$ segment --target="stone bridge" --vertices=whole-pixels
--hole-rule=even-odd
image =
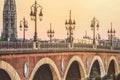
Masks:
[[[102,80],[120,80],[120,74],[119,76],[120,70],[120,51],[118,51],[112,50],[114,51],[109,50],[103,51],[104,50],[90,49],[92,50],[86,49],[84,50],[80,49],[76,50],[70,49],[66,50],[66,51],[61,49],[61,50],[46,49],[42,50],[35,50],[31,49],[23,50],[22,49],[18,50],[10,49],[12,50],[1,50],[0,53],[2,53],[0,56],[0,79],[3,80]],[[3,54],[6,53],[8,54]]]

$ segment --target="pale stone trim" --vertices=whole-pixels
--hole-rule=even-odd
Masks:
[[[38,62],[35,66],[33,70],[29,79],[29,80],[33,80],[35,74],[39,68],[41,66],[45,64],[48,64],[49,65],[52,70],[53,71],[55,72],[53,73],[52,72],[53,75],[53,79],[56,79],[56,78],[54,78],[54,76],[56,77],[57,76],[57,79],[59,80],[61,80],[61,78],[58,70],[56,65],[52,59],[48,58],[44,58],[39,61]],[[55,75],[53,74],[55,73],[57,74]],[[51,68],[51,67],[52,67],[53,68]]]
[[[69,62],[65,71],[65,73],[63,79],[64,80],[65,80],[69,69],[71,65],[74,61],[77,61],[79,63],[80,71],[81,73],[82,71],[82,76],[81,74],[82,79],[80,80],[86,80],[84,79],[88,76],[86,76],[86,71],[83,63],[80,57],[76,55],[72,57]]]
[[[11,80],[21,80],[18,74],[14,68],[8,63],[4,61],[1,60],[0,63],[0,69],[1,69],[5,70],[8,74],[10,76]]]

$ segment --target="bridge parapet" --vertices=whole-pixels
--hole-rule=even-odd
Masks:
[[[92,44],[85,44],[77,43],[73,44],[73,47],[69,47],[69,44],[67,43],[42,43],[38,42],[37,47],[37,49],[34,49],[33,46],[33,42],[0,42],[0,54],[6,54],[10,53],[8,54],[19,53],[24,53],[22,52],[27,53],[31,53],[42,52],[40,53],[45,52],[77,52],[81,51],[84,52],[86,51],[91,52],[95,52],[93,51],[98,52],[112,52],[119,53],[120,51],[120,47],[114,47],[112,50],[110,46],[108,46],[96,45],[96,49],[95,47],[94,49]]]
[[[0,49],[12,49],[25,48],[33,48],[33,43],[31,42],[0,42]]]

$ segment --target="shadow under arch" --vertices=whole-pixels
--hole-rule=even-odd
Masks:
[[[78,62],[79,66],[81,69],[80,70],[80,74],[82,72],[81,76],[81,80],[85,80],[87,76],[86,75],[86,71],[83,63],[80,57],[76,55],[72,57],[69,62],[65,71],[65,73],[63,79],[63,80],[67,80],[66,79],[68,72],[69,69],[71,65],[74,61]]]
[[[0,61],[0,69],[2,69],[7,72],[7,73],[11,79],[12,80],[21,80],[18,74],[14,68],[8,63],[4,61]]]
[[[54,69],[52,70],[52,74],[55,73],[56,75],[58,80],[61,80],[61,78],[58,70],[56,65],[55,65],[54,61],[49,58],[42,58],[44,59],[39,60],[37,64],[35,66],[33,70],[29,79],[29,80],[33,80],[34,77],[37,71],[42,65],[47,64],[51,66],[51,69]],[[53,77],[54,77],[54,76],[53,75]],[[53,78],[53,80],[54,80],[54,79]]]
[[[107,74],[106,77],[110,78],[114,79],[112,78],[116,79],[118,74],[119,74],[119,68],[118,63],[115,57],[116,56],[111,56],[108,62],[108,64],[106,74]]]
[[[115,74],[118,75],[119,71],[119,66],[117,61],[115,57],[116,56],[111,56],[108,62],[107,71],[108,72],[109,67],[112,60],[115,62]]]
[[[100,68],[100,75],[101,73],[100,77],[103,78],[105,75],[105,70],[101,57],[100,59],[100,55],[99,57],[98,55],[94,57],[91,63],[89,70],[88,77],[90,77],[90,75],[92,68],[94,64],[94,62],[98,61]]]

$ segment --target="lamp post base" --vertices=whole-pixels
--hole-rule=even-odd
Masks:
[[[37,49],[37,43],[35,42],[33,42],[33,49]]]
[[[93,44],[93,49],[96,49],[97,47],[97,45],[95,44]]]
[[[112,52],[113,48],[114,49],[112,45],[110,48]]]
[[[37,36],[35,34],[34,38],[34,42],[38,41],[37,40]]]
[[[73,48],[73,43],[69,43],[68,46],[69,48]]]

